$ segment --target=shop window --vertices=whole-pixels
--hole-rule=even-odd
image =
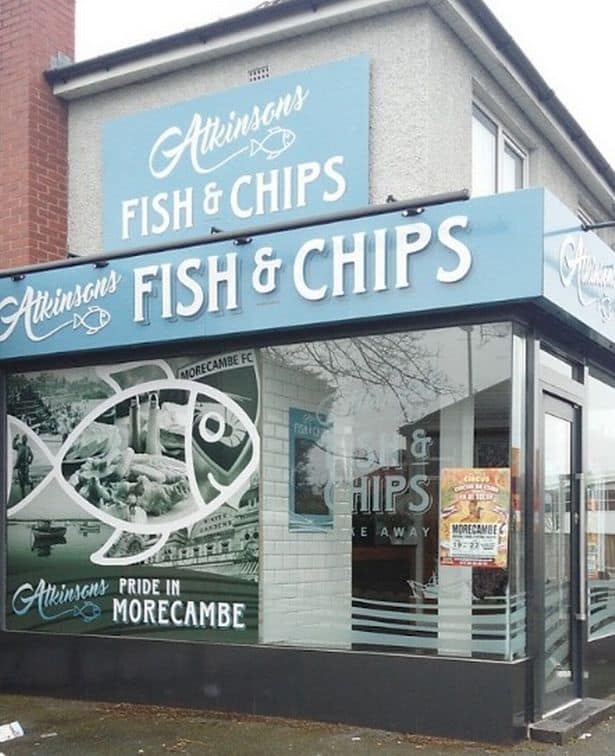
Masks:
[[[588,636],[590,640],[615,634],[615,383],[590,371],[588,383],[588,471],[586,476],[587,532],[587,570],[589,599],[588,626]]]
[[[182,356],[14,373],[6,378],[7,431],[10,443],[6,549],[8,594],[6,624],[10,629],[97,634],[148,635],[156,624],[158,636],[175,640],[257,643],[259,626],[259,549],[256,541],[247,566],[237,561],[235,544],[248,525],[252,534],[258,530],[259,455],[255,444],[260,403],[260,382],[254,350],[242,350],[226,355]],[[40,615],[32,602],[18,602],[24,581],[45,585],[50,573],[66,577],[54,614]],[[75,603],[75,586],[83,586],[92,601]],[[173,595],[177,616],[171,623],[164,603]],[[144,564],[158,564],[158,568],[142,582]],[[160,579],[160,592],[152,587],[150,577]],[[247,502],[254,502],[247,517]],[[232,604],[234,620],[227,611]]]
[[[541,368],[546,368],[567,378],[577,381],[582,382],[583,378],[583,370],[582,366],[569,360],[557,355],[548,348],[542,347],[540,350],[540,364]]]
[[[524,364],[513,381],[513,351],[517,366],[523,346],[506,323],[371,336],[271,348],[262,351],[264,403],[263,427],[264,527],[263,641],[417,653],[511,659],[525,653],[525,597],[519,472],[521,468]]]
[[[472,192],[475,197],[520,189],[526,185],[527,159],[526,153],[494,117],[488,114],[484,108],[474,105],[472,119]]]

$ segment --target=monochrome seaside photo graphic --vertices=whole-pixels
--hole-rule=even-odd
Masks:
[[[160,390],[136,394],[107,408],[86,426],[62,459],[62,474],[78,494],[90,504],[118,519],[128,522],[144,523],[173,514],[175,518],[180,512],[186,513],[195,509],[196,503],[191,493],[186,467],[184,434],[188,420],[188,391]]]
[[[52,611],[9,612],[6,623],[10,628],[59,632],[127,634],[223,641],[229,638],[222,628],[205,630],[188,627],[149,628],[114,611],[121,585],[134,576],[175,586],[181,601],[243,607],[236,642],[254,642],[258,626],[259,504],[258,468],[259,446],[256,429],[260,408],[260,390],[256,354],[252,349],[203,357],[179,357],[17,374],[8,379],[9,435],[8,463],[10,468],[7,534],[8,602],[43,584],[65,591],[102,580],[108,581],[109,591],[92,601],[98,608]]]

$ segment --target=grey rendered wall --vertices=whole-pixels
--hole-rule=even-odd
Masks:
[[[596,219],[610,217],[610,208],[603,207],[580,181],[552,146],[528,119],[526,115],[492,77],[490,73],[442,20],[434,14],[428,26],[429,31],[428,54],[429,67],[428,80],[430,88],[428,102],[427,158],[429,190],[436,192],[471,186],[471,118],[473,101],[482,102],[529,154],[529,185],[546,187],[575,212],[580,205]],[[610,237],[605,241],[615,241],[615,236]]]
[[[544,185],[575,211],[580,204],[597,219],[609,217],[610,208],[601,207],[552,147],[447,25],[430,9],[424,6],[350,23],[257,48],[162,77],[71,102],[69,116],[69,250],[81,254],[102,252],[102,125],[105,121],[246,84],[248,69],[266,64],[270,65],[271,77],[359,54],[367,54],[371,61],[370,122],[370,202],[382,203],[390,193],[398,199],[471,187],[471,107],[474,96],[483,101],[530,152],[530,185]],[[614,234],[604,240],[615,241]]]
[[[400,199],[424,194],[430,189],[427,177],[426,120],[427,90],[425,83],[431,14],[426,8],[419,8],[330,28],[324,33],[306,35],[259,48],[142,83],[88,97],[71,103],[69,111],[69,250],[81,254],[102,252],[102,124],[106,121],[141,111],[244,85],[248,82],[247,72],[250,68],[269,64],[272,77],[364,53],[371,59],[370,124],[370,201],[380,203],[391,193]]]

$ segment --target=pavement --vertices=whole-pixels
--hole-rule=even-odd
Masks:
[[[282,756],[407,756],[412,753],[427,756],[452,756],[456,754],[493,754],[577,756],[613,755],[615,751],[615,716],[603,722],[564,747],[524,741],[512,746],[499,746],[410,735],[346,726],[291,720],[224,714],[217,712],[137,705],[64,700],[30,696],[0,695],[0,725],[17,720],[25,731],[23,736],[0,744],[0,752],[8,756],[73,756],[137,756],[141,754],[169,755],[173,754],[229,756]]]

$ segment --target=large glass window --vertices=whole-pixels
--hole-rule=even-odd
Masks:
[[[586,500],[587,504],[587,572],[590,610],[588,633],[590,640],[609,635],[615,634],[615,385],[612,381],[590,374],[588,385],[589,396],[588,415],[588,464]]]
[[[474,196],[481,196],[520,189],[525,186],[525,180],[527,157],[526,153],[506,131],[496,119],[489,115],[484,109],[474,105],[472,121],[472,192]]]
[[[261,349],[18,373],[7,379],[9,458],[7,550],[8,595],[6,624],[10,630],[123,635],[238,643],[262,643],[505,659],[520,657],[525,647],[522,492],[525,349],[509,324],[484,324],[292,344]]]
[[[263,528],[262,641],[510,659],[524,652],[525,602],[523,579],[519,470],[521,456],[523,380],[513,381],[513,354],[523,373],[523,342],[514,338],[509,324],[488,324],[291,345],[263,350]]]
[[[472,191],[474,196],[481,196],[497,193],[497,125],[478,108],[474,106],[472,124]]]

